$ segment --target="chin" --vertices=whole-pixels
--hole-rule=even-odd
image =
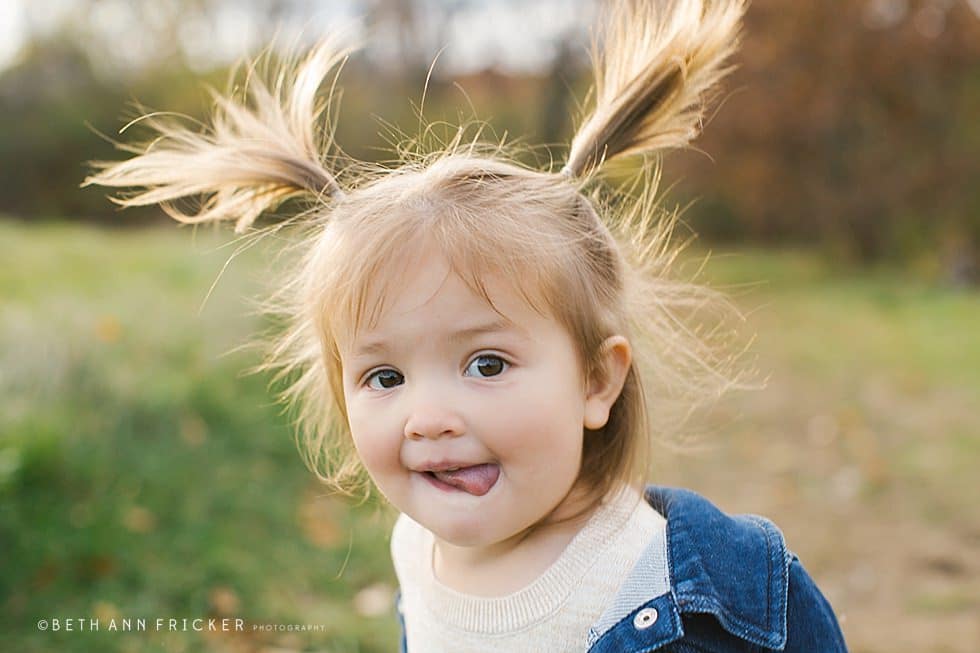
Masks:
[[[444,541],[457,546],[477,546],[485,543],[485,538],[483,534],[470,527],[460,527],[453,526],[441,528],[436,534]]]
[[[481,528],[482,524],[478,521],[471,521],[467,520],[448,524],[444,523],[434,524],[430,530],[443,541],[456,546],[467,547],[488,545],[495,541]]]

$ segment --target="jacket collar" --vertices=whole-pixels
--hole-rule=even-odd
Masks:
[[[711,614],[725,631],[745,641],[768,648],[780,648],[786,644],[786,611],[790,557],[779,529],[769,521],[753,515],[728,516],[700,495],[687,490],[649,485],[644,494],[647,501],[666,518],[666,559],[669,572],[669,592],[665,594],[660,587],[644,594],[636,593],[635,577],[649,567],[650,547],[623,585],[630,588],[628,601],[621,591],[613,605],[617,610],[615,624],[600,631],[592,629],[589,652],[651,650],[685,636],[682,614]],[[611,620],[607,614],[597,623],[608,624]]]

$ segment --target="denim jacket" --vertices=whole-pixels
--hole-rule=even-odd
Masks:
[[[644,498],[666,518],[666,553],[662,543],[654,543],[643,552],[613,601],[589,631],[584,653],[645,653],[655,651],[682,653],[709,653],[783,651],[790,653],[835,653],[847,650],[833,610],[795,555],[788,551],[778,528],[768,520],[754,515],[728,516],[704,498],[692,491],[647,485]],[[406,652],[403,616],[396,601],[402,631],[400,652]],[[658,582],[652,570],[665,565],[664,583]]]

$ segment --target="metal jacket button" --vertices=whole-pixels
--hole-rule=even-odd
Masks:
[[[648,628],[656,622],[658,618],[658,611],[653,608],[644,608],[635,615],[633,622],[635,629],[642,630]]]

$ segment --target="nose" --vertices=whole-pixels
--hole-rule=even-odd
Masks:
[[[437,439],[447,437],[456,437],[463,434],[465,427],[461,416],[444,402],[430,400],[416,402],[404,426],[404,436],[408,439],[416,440],[421,439]]]

